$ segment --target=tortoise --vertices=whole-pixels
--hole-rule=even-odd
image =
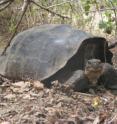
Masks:
[[[108,44],[108,43],[105,38],[101,37],[94,36],[83,31],[74,28],[69,25],[63,24],[44,24],[46,25],[36,26],[34,27],[26,30],[16,35],[13,39],[10,45],[11,46],[6,49],[6,54],[0,57],[0,74],[4,75],[9,78],[13,80],[26,80],[28,79],[39,80],[45,83],[45,85],[46,85],[50,86],[50,82],[57,80],[62,83],[67,81],[76,70],[84,70],[86,63],[89,59],[99,59],[102,63],[106,62],[110,64],[112,64],[112,57],[113,55],[109,49]]]

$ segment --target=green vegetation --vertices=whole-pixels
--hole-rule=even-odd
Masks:
[[[9,0],[12,3],[7,7],[3,7],[7,4],[1,4],[3,2],[8,0],[3,0],[0,2],[0,26],[1,24],[0,32],[0,36],[3,36],[7,34],[12,34],[16,29],[17,27],[17,31],[21,31],[35,25],[47,24],[52,23],[61,23],[73,25],[73,26],[83,30],[88,30],[92,32],[93,32],[97,31],[101,33],[105,33],[111,35],[115,35],[117,31],[117,0],[39,0],[33,0],[31,1],[27,0],[27,2],[29,1],[28,7],[27,7],[22,19],[21,18],[23,12],[25,7],[26,0]],[[19,24],[17,22],[21,21]]]

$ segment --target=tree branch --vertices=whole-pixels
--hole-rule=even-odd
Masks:
[[[90,11],[85,11],[89,13],[92,12],[102,11],[111,10],[117,10],[117,7],[112,7],[114,8],[108,8],[96,10]]]
[[[54,14],[52,15],[56,15],[64,19],[66,19],[64,18],[70,19],[70,17],[64,16],[60,14],[56,13],[52,11],[47,8],[46,8],[43,6],[42,6],[39,4],[31,0],[32,3],[44,10],[49,11],[47,12]]]
[[[10,4],[11,6],[11,3],[14,1],[9,1],[11,2],[7,2],[6,5],[4,5],[1,9],[0,7],[0,12],[7,8]]]
[[[4,50],[1,55],[5,55],[7,49],[10,45],[12,40],[16,34],[17,32],[17,30],[23,18],[23,17],[25,14],[27,10],[29,3],[30,5],[30,0],[24,0],[24,4],[23,5],[25,4],[21,17],[17,24],[15,28],[15,30],[10,39],[7,45],[4,49]]]
[[[62,5],[68,3],[73,2],[71,1],[64,1],[66,2],[62,2],[58,4],[52,5],[47,7],[48,9],[54,7]]]
[[[4,0],[6,1],[1,1],[0,4],[0,6],[8,3],[8,2],[12,2],[9,0]]]

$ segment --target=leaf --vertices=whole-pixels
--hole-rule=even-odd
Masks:
[[[102,29],[106,28],[106,22],[102,21],[100,21],[99,24],[99,28]]]
[[[91,4],[91,1],[89,0],[87,0],[85,4]]]
[[[117,0],[110,0],[108,1],[116,4],[117,4]]]
[[[86,12],[89,11],[90,7],[90,5],[88,3],[87,6],[86,4],[84,8]]]
[[[39,81],[34,81],[33,84],[34,88],[38,90],[43,90],[44,89],[44,85]]]
[[[12,124],[10,122],[6,121],[2,122],[0,124]]]
[[[100,121],[99,116],[97,116],[94,121],[93,124],[99,124]]]
[[[95,108],[96,108],[100,105],[101,101],[99,97],[95,97],[92,102],[92,106]]]
[[[96,0],[92,0],[92,4],[96,4],[98,2]]]
[[[107,27],[104,31],[105,33],[110,34],[111,34],[112,30],[112,27]]]
[[[90,9],[90,5],[88,3],[87,6],[86,4],[84,8],[85,10],[85,14],[88,15]]]

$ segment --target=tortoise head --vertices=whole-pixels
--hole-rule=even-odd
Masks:
[[[98,59],[91,59],[87,61],[85,68],[85,74],[86,76],[89,80],[92,85],[96,85],[98,80],[101,75],[103,71],[103,69],[101,61]]]

